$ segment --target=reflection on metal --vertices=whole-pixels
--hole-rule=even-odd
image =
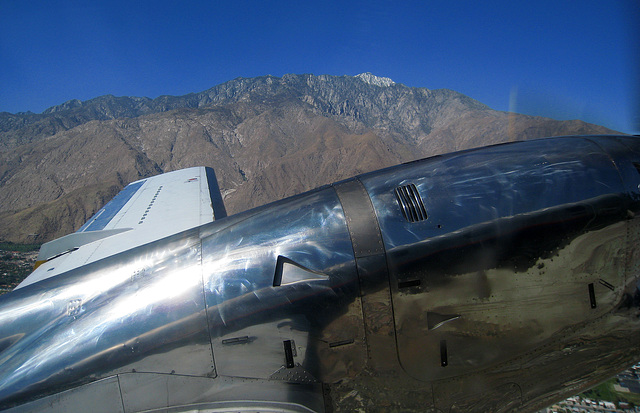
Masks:
[[[36,398],[55,389],[65,390],[86,382],[132,371],[183,374],[205,377],[216,376],[206,322],[200,266],[200,246],[197,230],[192,230],[78,269],[16,290],[0,299],[0,337],[12,337],[20,333],[20,338],[2,351],[0,370],[0,393],[4,406]],[[136,276],[143,267],[145,276]]]
[[[401,173],[394,169],[361,177],[376,209],[385,244],[392,285],[394,315],[400,363],[407,373],[419,380],[430,381],[461,376],[495,366],[533,351],[574,326],[603,316],[618,304],[624,283],[624,259],[627,213],[638,209],[638,196],[625,191],[618,167],[598,146],[587,140],[567,139],[537,141],[489,148],[489,152],[469,151],[410,164]],[[430,213],[429,220],[418,223],[407,223],[395,201],[394,188],[406,181],[414,182],[420,193],[431,194],[424,201]],[[584,285],[600,279],[619,287],[614,291],[595,288],[598,308],[592,311],[585,298]],[[460,319],[430,331],[428,317],[430,313],[462,315]],[[442,340],[456,352],[448,355],[448,369],[435,369],[440,362],[437,351]],[[432,220],[441,224],[445,231],[428,223]],[[414,283],[420,281],[419,287],[401,288]]]
[[[591,137],[540,140],[501,145],[431,158],[367,174],[180,233],[34,283],[0,297],[0,407],[14,411],[78,411],[94,405],[96,411],[274,410],[285,411],[534,411],[601,380],[640,359],[640,142],[630,137]]]
[[[20,339],[21,339],[24,334],[16,334],[12,336],[3,337],[0,341],[0,352],[4,351],[7,348],[11,346]]]

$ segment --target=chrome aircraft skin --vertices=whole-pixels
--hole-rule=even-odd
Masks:
[[[0,297],[0,406],[10,411],[177,412],[251,411],[407,411],[468,412],[534,411],[598,383],[640,359],[640,139],[626,135],[553,138],[509,143],[434,157],[373,172],[170,235],[49,276],[41,276]],[[83,251],[65,241],[50,245],[42,268],[56,268],[56,261]],[[118,237],[118,229],[95,237]],[[80,244],[97,242],[83,234]]]

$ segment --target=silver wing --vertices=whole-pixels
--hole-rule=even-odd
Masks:
[[[41,248],[38,256],[37,269],[16,288],[21,288],[28,285],[119,253],[213,221],[225,217],[226,213],[214,172],[211,168],[193,167],[148,178],[133,182],[127,186],[83,225],[77,232],[44,244]]]

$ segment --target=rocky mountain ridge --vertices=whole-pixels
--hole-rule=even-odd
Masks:
[[[92,120],[104,120],[130,118],[185,108],[201,108],[240,102],[266,102],[279,99],[295,97],[314,106],[320,111],[339,116],[344,115],[362,119],[371,128],[373,118],[389,107],[389,102],[411,95],[422,100],[433,98],[441,101],[453,98],[462,99],[487,109],[484,105],[454,91],[443,89],[433,91],[423,88],[410,88],[394,82],[390,79],[364,73],[356,76],[300,75],[284,75],[281,79],[270,75],[256,78],[238,78],[213,87],[202,92],[178,96],[165,95],[154,99],[143,97],[118,97],[111,95],[102,96],[82,102],[76,99],[48,108],[41,114],[28,113],[12,114],[5,112],[0,113],[0,143],[5,147],[11,147],[67,130]],[[363,101],[363,96],[371,96],[371,92],[378,98],[370,102]],[[392,90],[384,90],[383,87],[395,86]],[[427,108],[415,108],[422,111]],[[357,110],[362,105],[363,110]]]
[[[18,242],[42,242],[74,231],[127,183],[140,178],[190,166],[212,166],[216,170],[228,212],[234,213],[360,173],[440,153],[510,140],[569,134],[601,134],[614,132],[605,128],[580,121],[561,121],[495,111],[480,102],[454,91],[413,88],[367,73],[356,76],[293,75],[238,78],[198,93],[150,98],[103,96],[83,102],[72,100],[48,109],[41,114],[0,114],[0,239]]]

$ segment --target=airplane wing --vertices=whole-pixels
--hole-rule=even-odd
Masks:
[[[41,247],[34,272],[18,285],[17,289],[75,268],[116,254],[121,252],[212,221],[225,217],[226,213],[213,168],[204,167],[193,167],[132,182],[127,186],[93,216],[76,232],[46,243]]]

